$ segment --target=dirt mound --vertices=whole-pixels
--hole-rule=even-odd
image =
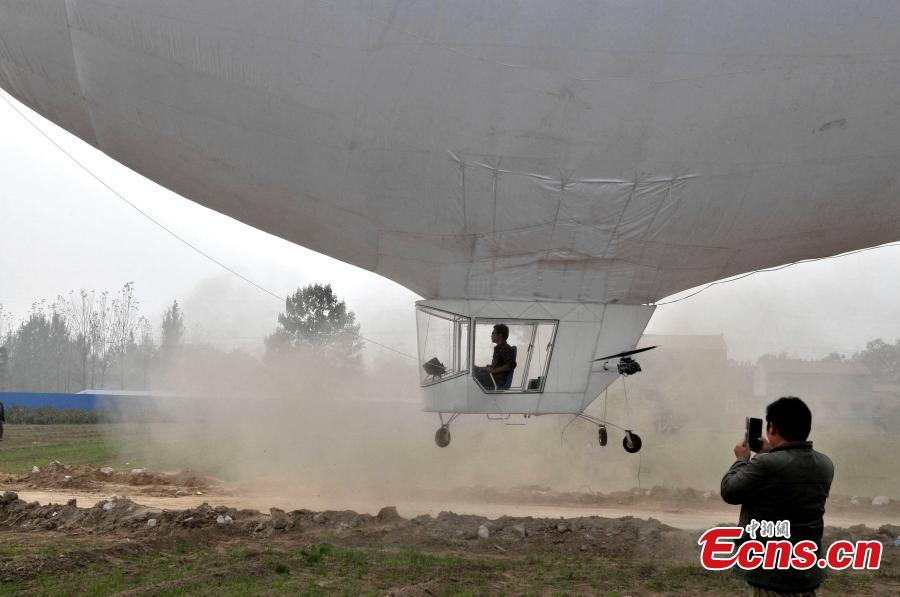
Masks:
[[[43,467],[34,467],[33,471],[24,475],[14,475],[6,476],[5,481],[23,487],[45,489],[63,489],[98,490],[111,485],[145,488],[153,492],[165,495],[173,495],[194,493],[200,490],[206,491],[216,485],[213,480],[189,470],[184,470],[173,473],[150,472],[144,469],[116,470],[110,467],[97,468],[86,465],[64,465],[56,460]]]
[[[208,592],[207,582],[232,577],[244,593],[248,578],[264,577],[253,594],[294,583],[280,592],[376,592],[382,594],[411,595],[466,592],[479,593],[572,592],[578,594],[639,594],[731,594],[745,588],[729,574],[716,575],[699,570],[697,532],[675,529],[652,519],[587,517],[572,519],[505,517],[494,519],[446,512],[407,519],[388,506],[374,516],[351,511],[271,510],[267,513],[204,505],[184,510],[152,509],[121,496],[102,500],[88,508],[79,508],[74,499],[65,505],[26,503],[11,491],[0,495],[0,534],[6,544],[17,546],[0,560],[0,581],[35,591],[55,575],[66,581],[53,586],[57,592],[85,592],[104,581],[124,595],[164,592]],[[838,593],[897,595],[896,572],[900,566],[899,526],[889,524],[877,529],[859,527],[826,529],[825,541],[875,539],[883,543],[882,571],[858,580],[840,572],[829,581]],[[123,571],[132,578],[133,593],[120,578],[104,580],[106,570]],[[101,576],[83,581],[79,575],[88,567]],[[160,564],[173,574],[164,577],[154,574]]]
[[[561,519],[504,516],[496,519],[444,512],[435,517],[424,515],[410,519],[402,518],[393,507],[384,508],[375,516],[350,511],[270,510],[269,514],[206,504],[186,510],[164,510],[146,507],[123,496],[99,501],[90,508],[79,508],[74,499],[63,505],[42,505],[21,501],[16,493],[7,491],[0,498],[0,527],[19,532],[68,532],[112,535],[137,539],[158,540],[188,536],[195,540],[261,539],[267,541],[280,538],[289,541],[329,540],[349,545],[375,545],[402,548],[434,546],[453,552],[482,552],[518,554],[590,555],[645,560],[696,561],[698,533],[676,529],[653,519],[588,517]],[[877,539],[885,545],[884,566],[894,566],[900,563],[900,550],[894,546],[900,535],[900,525],[886,525],[874,530],[861,525],[845,529],[827,527],[824,540],[826,544],[839,539]]]
[[[578,553],[645,559],[696,560],[697,533],[676,529],[653,519],[588,517],[561,519],[504,516],[493,520],[486,517],[442,512],[435,517],[425,515],[406,520],[392,507],[383,508],[377,515],[360,514],[351,510],[315,512],[308,510],[284,511],[274,507],[266,514],[253,510],[243,510],[206,504],[185,510],[164,510],[146,507],[123,496],[99,501],[90,508],[79,508],[74,499],[63,505],[53,504],[42,506],[36,502],[27,503],[8,490],[0,498],[0,526],[19,531],[72,531],[158,538],[188,533],[195,538],[255,537],[264,539],[297,537],[338,539],[348,544],[377,542],[382,545],[409,546],[441,544],[459,550],[481,549],[500,552],[573,554]],[[877,539],[885,545],[886,564],[900,557],[894,543],[900,536],[900,525],[886,525],[874,530],[861,525],[845,529],[828,527],[825,536],[826,543],[842,539]]]
[[[307,510],[283,511],[274,507],[267,513],[206,505],[180,511],[167,511],[143,506],[125,497],[102,500],[89,508],[79,508],[73,499],[65,505],[25,503],[13,492],[5,492],[0,500],[0,524],[17,530],[34,529],[63,531],[76,529],[89,532],[157,535],[191,531],[214,531],[218,533],[271,537],[277,535],[305,535],[339,537],[351,543],[376,538],[383,544],[412,545],[439,542],[467,550],[474,544],[503,551],[523,549],[569,553],[589,552],[622,556],[674,558],[691,552],[696,539],[692,534],[669,527],[653,519],[584,517],[564,520],[507,517],[491,520],[484,517],[443,512],[436,517],[425,515],[408,520],[400,516],[394,508],[385,508],[375,516],[349,511],[314,512]]]

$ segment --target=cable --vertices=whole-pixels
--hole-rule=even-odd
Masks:
[[[365,341],[402,356],[415,361],[418,362],[418,357],[408,354],[366,337],[361,335],[359,337]]]
[[[638,489],[641,489],[641,483],[642,461],[642,453],[640,452],[638,453],[639,461],[637,471],[637,485]]]
[[[608,385],[607,387],[604,391],[604,396],[603,401],[604,399],[603,412],[603,417],[604,422],[606,421],[607,417],[608,391]]]
[[[663,306],[675,303],[691,298],[712,287],[717,285],[730,283],[756,274],[777,271],[801,264],[839,258],[868,251],[877,250],[889,247],[900,246],[900,242],[892,242],[885,244],[851,251],[837,255],[815,258],[805,259],[774,267],[757,270],[726,279],[713,282],[708,284],[695,292],[683,297],[669,301],[656,303],[650,303],[656,306]]]
[[[562,445],[564,442],[564,435],[569,426],[578,418],[578,414],[574,414],[572,418],[562,429],[560,433],[560,441]]]
[[[121,200],[145,218],[168,234],[194,251],[236,277],[260,291],[269,295],[281,303],[285,298],[253,281],[205,252],[155,219],[149,214],[130,201],[93,172],[34,123],[7,98],[5,93],[0,93],[0,97],[26,122],[85,172]],[[410,359],[418,361],[417,357],[407,354],[361,335],[360,339]]]
[[[626,424],[628,429],[631,429],[630,409],[628,400],[627,389],[625,381],[625,377],[623,374],[621,377],[623,384],[624,399],[626,410]]]
[[[174,232],[148,214],[126,198],[104,181],[36,125],[5,97],[5,94],[0,94],[4,101],[21,117],[59,150],[95,180],[137,212],[171,236],[188,247],[225,270],[261,291],[280,301],[284,300],[280,296],[256,283],[219,261]]]

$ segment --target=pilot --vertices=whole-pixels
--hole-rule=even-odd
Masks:
[[[496,324],[492,329],[491,340],[495,345],[491,364],[485,367],[473,366],[473,375],[484,389],[490,390],[504,386],[509,372],[515,369],[516,365],[514,349],[507,343],[509,328],[504,324]]]

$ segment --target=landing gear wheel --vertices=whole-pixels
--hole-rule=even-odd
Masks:
[[[599,442],[600,446],[606,446],[608,443],[608,433],[607,429],[605,425],[600,425],[598,430]]]
[[[451,435],[448,426],[442,426],[436,431],[435,436],[435,442],[438,447],[442,448],[447,447],[450,443],[451,439]]]
[[[626,452],[633,454],[639,452],[642,446],[642,442],[640,437],[636,433],[626,430],[623,440],[623,447]]]

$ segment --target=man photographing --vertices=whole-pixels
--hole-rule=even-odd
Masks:
[[[833,463],[827,456],[814,450],[808,438],[811,427],[811,412],[804,402],[796,397],[782,397],[767,406],[765,418],[767,425],[760,452],[753,458],[746,440],[734,446],[735,461],[721,480],[721,495],[726,503],[741,505],[740,526],[747,528],[754,523],[789,521],[791,544],[808,539],[820,547],[824,527],[823,516],[834,473]],[[758,568],[739,572],[751,587],[753,595],[812,595],[824,579],[824,572],[817,565],[807,570],[788,569],[784,570]],[[773,538],[761,537],[763,543]]]

